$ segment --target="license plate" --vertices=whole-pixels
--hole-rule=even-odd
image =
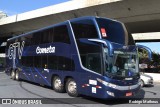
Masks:
[[[126,96],[132,96],[132,92],[128,92],[130,93],[126,93]]]

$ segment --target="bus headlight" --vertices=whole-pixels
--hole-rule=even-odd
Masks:
[[[109,83],[108,86],[112,88],[116,88],[116,85],[111,83]]]
[[[97,81],[98,81],[104,85],[108,87],[115,88],[116,88],[117,84],[116,86],[115,84],[104,81],[98,78],[97,77]]]

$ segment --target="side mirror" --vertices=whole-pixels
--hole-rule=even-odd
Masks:
[[[148,53],[149,60],[152,60],[152,53],[151,49],[145,46],[141,45],[136,45],[139,49],[143,49],[147,51]]]
[[[106,40],[105,39],[106,44],[105,44],[108,48],[109,56],[113,56],[114,53],[113,48],[113,47],[110,41]]]

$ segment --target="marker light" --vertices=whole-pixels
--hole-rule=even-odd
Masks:
[[[109,91],[107,91],[107,94],[114,97],[114,93]]]

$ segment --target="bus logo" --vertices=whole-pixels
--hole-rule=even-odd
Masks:
[[[36,53],[38,54],[51,53],[55,53],[55,47],[50,46],[46,48],[42,48],[38,46],[36,49]]]
[[[20,45],[20,42],[16,42],[12,44],[10,44],[8,51],[8,55],[9,59],[16,59],[17,54],[18,54],[18,58],[21,59],[22,54],[25,42],[23,41]],[[17,50],[18,50],[18,51],[17,52]]]

